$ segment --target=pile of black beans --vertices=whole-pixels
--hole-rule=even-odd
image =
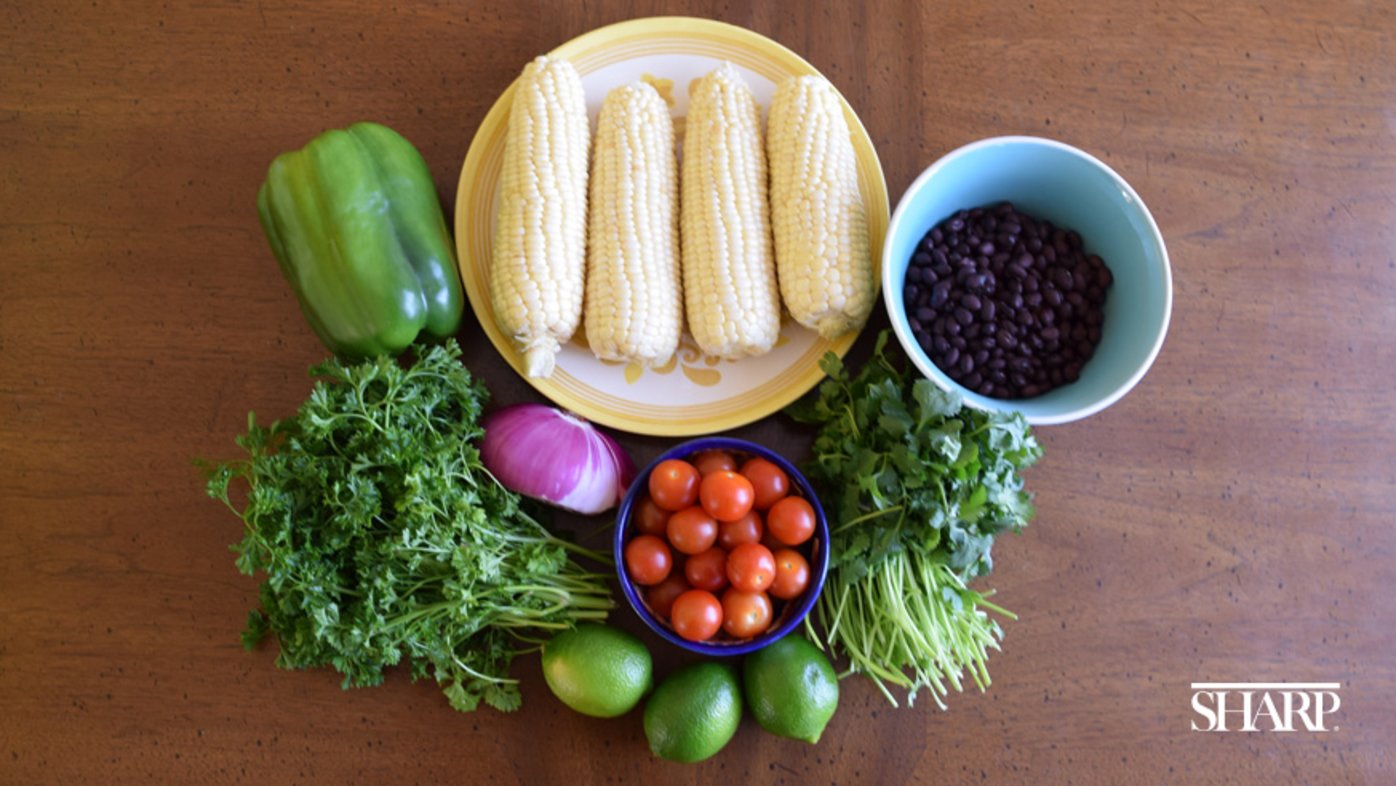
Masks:
[[[1018,211],[1010,202],[959,211],[930,230],[918,245],[908,268],[904,295],[909,324],[920,346],[939,368],[958,383],[985,396],[1003,399],[1029,399],[1076,380],[1100,341],[1105,297],[1114,277],[1099,255],[1085,253],[1080,235]]]

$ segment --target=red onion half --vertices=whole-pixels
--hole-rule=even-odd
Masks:
[[[588,516],[613,508],[623,498],[636,473],[634,462],[616,441],[579,417],[544,405],[520,403],[497,410],[485,418],[481,457],[486,468],[509,490]]]

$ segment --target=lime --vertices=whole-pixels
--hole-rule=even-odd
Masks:
[[[775,735],[816,743],[837,708],[839,692],[836,674],[825,655],[803,637],[790,635],[747,656],[744,663],[743,678],[747,703],[753,715],[762,727]]]
[[[652,752],[658,757],[678,762],[689,763],[701,761],[718,753],[734,736],[741,718],[741,693],[734,669],[714,662],[701,662],[684,668],[674,673],[660,684],[648,701],[644,711],[644,729]]]
[[[622,630],[599,624],[586,624],[557,635],[544,646],[542,654],[543,674],[551,690],[564,704],[585,715],[604,718],[616,717],[632,709],[652,686],[652,663],[649,651],[638,638]]]

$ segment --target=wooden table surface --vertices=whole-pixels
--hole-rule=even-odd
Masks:
[[[791,783],[1395,783],[1396,691],[1396,401],[1396,16],[1381,2],[881,2],[750,7],[744,3],[488,3],[120,4],[116,2],[5,3],[0,20],[0,404],[0,783],[520,783],[765,781]],[[381,688],[343,692],[334,673],[276,670],[271,647],[246,654],[237,639],[257,586],[236,572],[228,548],[241,525],[205,496],[194,457],[230,457],[249,408],[269,418],[290,413],[309,391],[304,369],[323,356],[267,250],[252,204],[268,161],[323,129],[370,117],[396,127],[421,148],[451,212],[460,165],[483,114],[528,59],[603,23],[666,12],[720,18],[780,40],[829,75],[860,114],[879,150],[893,200],[936,156],[973,139],[1014,132],[1049,136],[1091,151],[1126,176],[1151,207],[1172,253],[1176,298],[1169,340],[1143,384],[1106,412],[1076,424],[1039,429],[1047,457],[1027,475],[1040,515],[1024,534],[1000,539],[991,584],[1022,619],[1008,624],[989,692],[953,696],[949,710],[891,708],[862,678],[845,681],[842,706],[818,747],[772,738],[748,719],[732,744],[711,762],[686,768],[650,758],[637,713],[603,723],[571,713],[547,693],[534,655],[518,661],[526,702],[517,714],[452,712],[435,686],[394,674]],[[1330,733],[1192,733],[1192,681],[1339,681],[1342,703]],[[467,361],[502,401],[537,400],[467,318]],[[809,435],[779,416],[737,431],[802,457]],[[624,438],[638,460],[649,460],[667,440]],[[661,671],[680,660],[652,637]]]

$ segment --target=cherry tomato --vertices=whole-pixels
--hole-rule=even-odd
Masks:
[[[679,511],[696,503],[701,479],[697,469],[693,465],[681,460],[671,459],[662,462],[651,472],[648,483],[651,498],[659,507],[669,511]]]
[[[803,543],[811,537],[816,527],[814,510],[808,501],[800,497],[787,497],[774,504],[767,515],[766,522],[767,529],[778,540],[786,545],[793,546]]]
[[[775,578],[769,589],[770,595],[778,599],[789,600],[799,596],[808,586],[810,575],[810,568],[808,562],[799,552],[789,548],[783,548],[773,553],[776,567]]]
[[[746,639],[759,635],[769,628],[773,614],[771,601],[764,592],[744,592],[733,588],[727,590],[722,596],[723,627],[730,636],[739,639]]]
[[[670,618],[672,606],[676,598],[691,588],[686,581],[682,573],[674,570],[668,577],[658,584],[645,590],[644,596],[652,612],[660,618],[666,620]]]
[[[728,578],[734,588],[747,592],[764,592],[774,581],[776,569],[774,557],[769,549],[757,543],[741,544],[730,552],[727,563],[727,572]]]
[[[738,520],[729,522],[719,522],[719,532],[718,543],[723,549],[730,550],[741,544],[759,542],[764,534],[764,527],[759,513],[753,510]]]
[[[764,458],[756,457],[745,462],[742,466],[740,472],[753,486],[755,493],[755,509],[763,511],[767,510],[776,502],[789,494],[790,484],[788,475],[777,465]]]
[[[752,509],[755,497],[751,482],[738,473],[728,470],[719,470],[703,477],[700,487],[700,499],[702,507],[711,516],[721,521],[734,521],[743,517]]]
[[[685,562],[684,575],[687,581],[693,588],[716,592],[724,588],[728,583],[726,572],[727,553],[723,549],[714,547],[691,557]]]
[[[775,538],[769,527],[765,527],[762,536],[759,541],[761,545],[765,546],[773,553],[787,547],[786,545]]]
[[[648,586],[660,583],[669,575],[673,564],[672,556],[668,545],[661,539],[652,535],[640,535],[631,541],[624,550],[625,561],[629,577],[636,584]]]
[[[695,641],[703,641],[709,639],[721,628],[723,621],[723,606],[712,593],[705,590],[691,589],[678,596],[673,602],[671,612],[671,624],[677,634],[686,640]]]
[[[669,512],[660,507],[651,499],[646,497],[635,507],[634,520],[635,526],[639,533],[664,537],[666,532],[666,526],[669,516]]]
[[[675,549],[686,554],[695,555],[711,548],[716,541],[718,533],[718,523],[700,507],[694,506],[679,511],[670,517],[666,529],[668,539]]]
[[[736,462],[732,455],[724,451],[718,450],[707,450],[699,453],[692,457],[692,462],[702,477],[717,471],[734,471],[736,467]]]

